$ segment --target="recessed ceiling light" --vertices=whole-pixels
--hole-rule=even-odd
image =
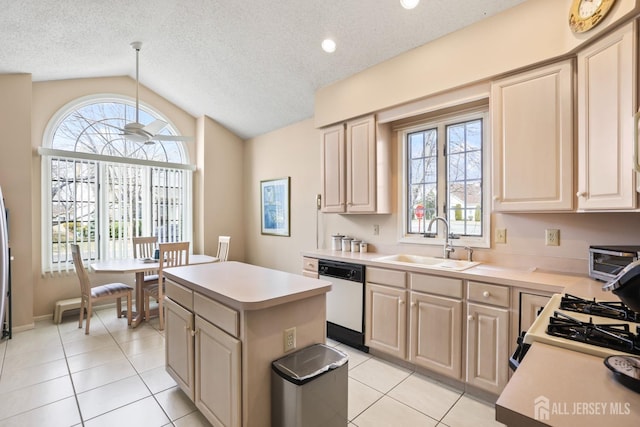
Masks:
[[[333,40],[329,39],[325,39],[322,43],[321,45],[323,50],[328,53],[330,53],[334,52],[336,48],[336,44]]]
[[[420,0],[400,0],[401,5],[406,9],[412,9],[416,7],[419,3]]]

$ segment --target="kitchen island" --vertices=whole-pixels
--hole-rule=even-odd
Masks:
[[[315,343],[324,343],[326,334],[326,293],[332,288],[329,282],[237,262],[226,262],[213,264],[177,267],[166,270],[166,370],[213,425],[254,427],[270,425],[270,376],[271,362],[291,352],[285,350],[284,332],[293,330],[295,348],[299,349]]]

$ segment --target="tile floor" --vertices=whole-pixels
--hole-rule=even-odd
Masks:
[[[134,329],[128,329],[125,318],[117,319],[113,309],[96,311],[91,323],[91,335],[85,337],[84,330],[77,327],[77,318],[67,316],[59,326],[47,321],[38,322],[35,329],[14,334],[12,339],[0,342],[0,426],[38,427],[85,426],[151,427],[156,426],[210,426],[164,370],[164,336],[157,328],[157,318]],[[493,406],[470,397],[430,379],[335,342],[329,344],[349,353],[349,413],[350,427],[376,427],[380,426],[423,427],[435,426],[462,427],[499,426],[495,419]]]

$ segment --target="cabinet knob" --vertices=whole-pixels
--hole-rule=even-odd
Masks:
[[[580,191],[579,190],[576,194],[577,197],[586,197],[586,192]]]
[[[416,305],[416,303],[412,301],[410,304],[411,307],[415,307]]]
[[[398,299],[398,304],[401,305],[403,305],[405,303],[404,300],[400,299],[399,301]]]
[[[467,318],[468,321],[473,321],[474,319],[473,315],[468,315]]]
[[[482,294],[484,298],[488,298],[490,296],[490,292],[488,291],[484,291]]]
[[[500,196],[496,195],[493,197],[494,202],[495,201],[499,201],[500,200]]]

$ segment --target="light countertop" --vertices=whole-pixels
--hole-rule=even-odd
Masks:
[[[307,298],[328,292],[331,288],[331,283],[327,281],[309,278],[298,275],[243,263],[230,261],[219,263],[186,266],[169,268],[164,271],[165,276],[179,284],[238,310],[258,310]]]

